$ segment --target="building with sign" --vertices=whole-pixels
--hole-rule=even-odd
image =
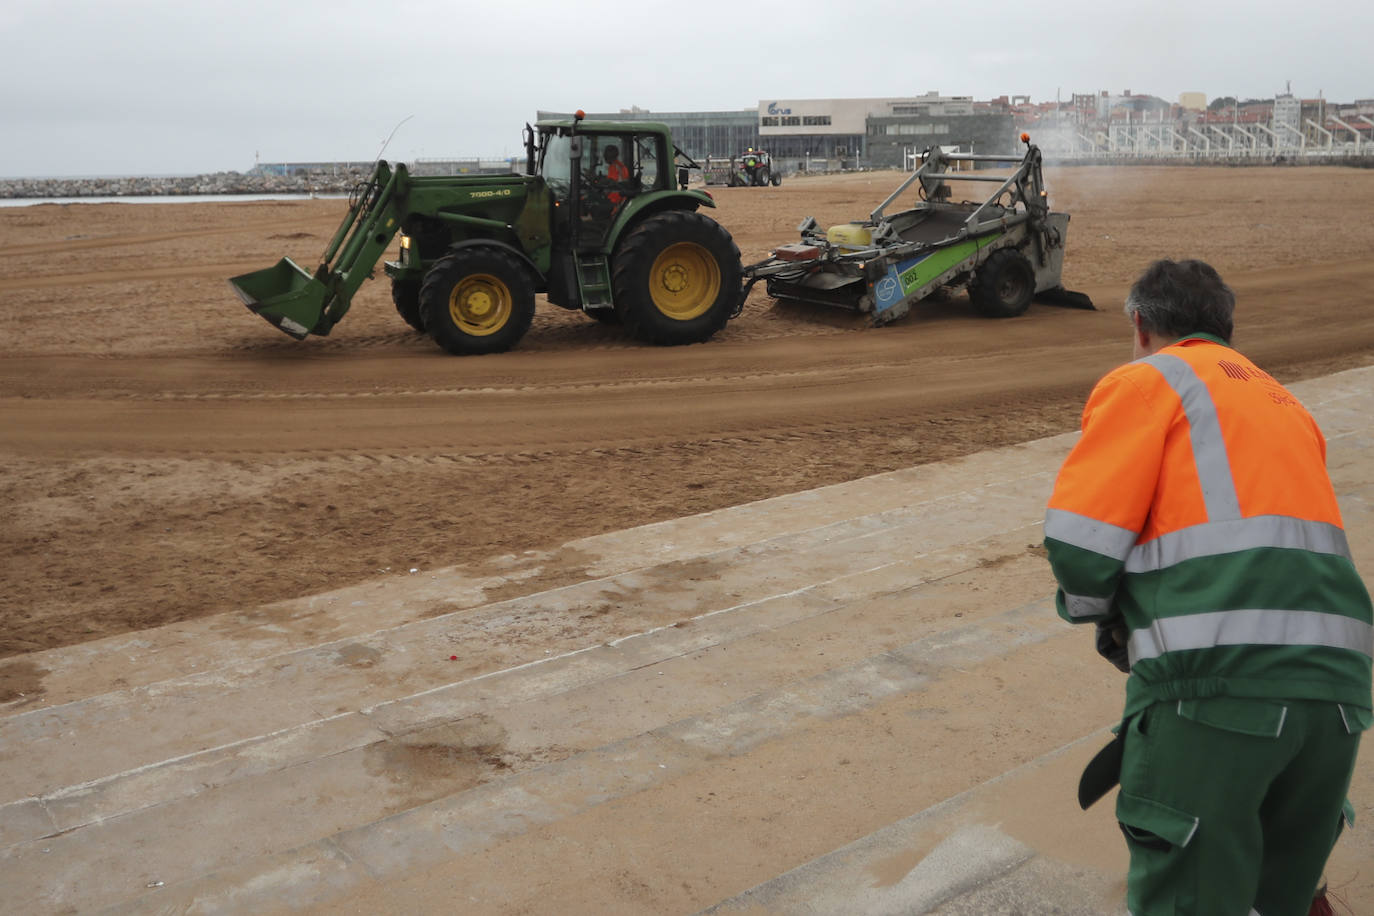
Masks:
[[[827,160],[845,168],[860,164],[882,167],[901,167],[903,149],[910,146],[957,145],[966,135],[988,152],[994,152],[993,123],[985,118],[975,126],[964,120],[976,116],[972,96],[943,96],[934,91],[918,96],[851,99],[787,99],[759,101],[758,114],[760,144],[774,156],[800,160]],[[1005,129],[1011,130],[1009,118]]]
[[[829,160],[843,161],[861,159],[864,154],[864,141],[867,133],[866,118],[880,100],[862,99],[798,99],[759,101],[757,113],[760,145],[777,158]]]
[[[1001,120],[992,121],[984,114],[976,114],[971,96],[946,97],[931,91],[919,96],[855,99],[772,99],[759,101],[755,109],[708,112],[655,112],[634,108],[617,112],[588,113],[588,119],[618,119],[658,121],[667,124],[680,148],[695,159],[728,158],[752,147],[766,150],[777,160],[792,163],[792,167],[849,168],[868,165],[900,167],[903,148],[972,143],[980,152],[1006,152],[996,148],[995,131],[1002,128]],[[538,112],[538,118],[570,117],[569,112]],[[1005,145],[1014,146],[1014,132],[1007,118]]]

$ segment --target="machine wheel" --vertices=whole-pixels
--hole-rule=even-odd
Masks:
[[[419,295],[421,314],[425,330],[449,354],[462,355],[502,352],[514,346],[530,327],[535,310],[533,285],[524,266],[511,254],[496,248],[471,248],[453,252],[437,261],[426,274]]]
[[[420,311],[420,283],[414,280],[398,278],[392,280],[392,296],[397,312],[408,325],[417,331],[424,332],[424,325]]]
[[[740,292],[741,272],[740,253],[729,233],[715,221],[694,211],[669,211],[648,218],[622,240],[613,258],[612,285],[617,310],[628,331],[636,338],[660,345],[677,345],[706,341],[724,326],[733,311]]]
[[[1027,309],[1035,292],[1035,275],[1031,264],[1021,252],[1008,248],[995,251],[978,270],[968,288],[970,301],[980,314],[995,318],[1007,318],[1022,315]]]
[[[777,172],[773,172],[770,176],[770,181],[773,186],[780,186],[782,182],[782,175]]]

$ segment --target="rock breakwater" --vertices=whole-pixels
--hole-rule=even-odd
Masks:
[[[227,172],[193,176],[41,179],[0,179],[0,199],[168,196],[315,193],[345,193],[367,177],[360,169],[345,172],[291,175]]]

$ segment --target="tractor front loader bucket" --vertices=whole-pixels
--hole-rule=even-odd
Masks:
[[[319,326],[330,291],[324,283],[301,268],[289,258],[283,258],[272,267],[231,278],[229,282],[234,291],[250,310],[295,339],[303,339]]]
[[[405,166],[397,165],[395,173],[385,161],[378,161],[372,179],[358,187],[350,197],[349,211],[333,237],[316,271],[312,275],[285,256],[273,267],[230,278],[229,285],[250,310],[295,339],[302,339],[311,334],[326,336],[347,311],[358,288],[371,274],[372,267],[398,229],[398,219],[391,205],[396,182],[406,179]]]

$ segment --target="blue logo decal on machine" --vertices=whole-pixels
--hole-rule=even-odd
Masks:
[[[919,256],[889,266],[883,276],[874,283],[874,313],[885,311],[901,301],[909,291],[901,276],[934,253],[928,252]],[[918,284],[912,283],[912,289]]]

